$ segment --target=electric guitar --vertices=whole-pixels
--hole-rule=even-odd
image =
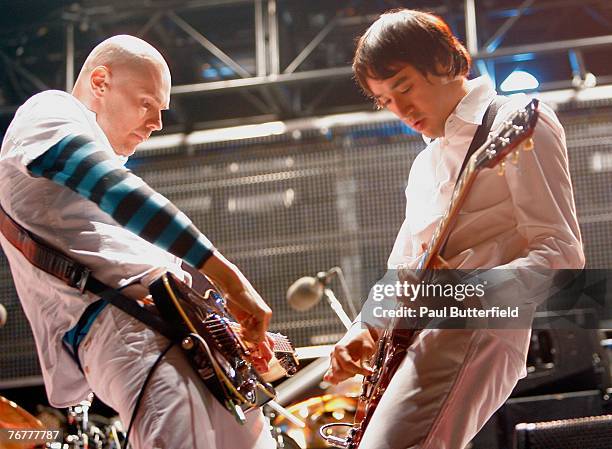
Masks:
[[[153,283],[149,289],[161,316],[183,335],[181,344],[195,370],[200,376],[213,396],[231,412],[240,424],[246,421],[245,412],[253,408],[261,406],[275,397],[275,390],[255,368],[249,357],[251,352],[240,336],[240,327],[233,319],[226,308],[225,300],[212,286],[202,295],[191,288],[171,274],[166,273]],[[267,334],[273,341],[273,350],[276,363],[282,368],[283,374],[290,376],[297,371],[298,362],[293,345],[284,335],[268,332]]]
[[[534,99],[524,108],[511,115],[494,133],[490,133],[486,142],[474,152],[456,185],[446,212],[440,221],[418,263],[416,270],[418,281],[425,279],[436,266],[436,262],[453,227],[459,212],[479,172],[484,169],[500,166],[500,174],[503,174],[503,168],[506,158],[511,157],[516,161],[519,154],[517,147],[522,144],[524,150],[529,151],[533,149],[532,137],[538,117],[538,100]],[[376,351],[370,363],[373,372],[364,378],[355,417],[354,423],[331,423],[321,427],[319,433],[331,445],[344,449],[356,449],[359,445],[364,432],[380,400],[418,330],[398,328],[399,319],[395,318],[379,338]],[[334,435],[332,429],[336,427],[348,428],[345,438]]]

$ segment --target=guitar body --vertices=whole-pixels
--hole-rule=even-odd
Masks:
[[[204,297],[169,273],[165,273],[149,287],[154,301],[162,317],[177,329],[181,329],[182,339],[181,344],[191,364],[213,396],[231,412],[239,422],[243,423],[246,419],[244,413],[253,408],[261,406],[275,397],[275,390],[270,384],[264,381],[249,359],[250,353],[237,331],[238,327],[226,310],[223,297],[211,287]],[[286,338],[278,334],[269,334],[275,342],[274,350],[280,364],[284,367],[288,376],[297,371],[297,360],[292,352],[293,348]],[[277,352],[277,342],[281,350]]]
[[[351,449],[357,448],[377,406],[404,357],[414,334],[413,330],[395,329],[386,329],[378,342],[377,350],[373,356],[371,366],[373,370],[372,374],[364,378],[355,416],[355,424],[350,431],[350,443],[346,448]]]

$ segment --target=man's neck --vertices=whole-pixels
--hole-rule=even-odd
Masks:
[[[441,131],[441,135],[435,137],[444,137],[445,130],[445,126],[448,119],[455,111],[457,107],[463,98],[467,95],[469,91],[467,83],[467,78],[463,77],[459,79],[451,81],[451,83],[456,83],[456,86],[450,91],[449,100],[449,113],[444,121],[444,126]]]

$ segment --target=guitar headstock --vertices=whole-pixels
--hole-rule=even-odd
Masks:
[[[522,144],[526,151],[533,149],[533,142],[531,138],[538,118],[538,107],[539,101],[534,98],[526,107],[512,114],[494,134],[490,134],[487,142],[473,155],[473,169],[476,171],[486,168],[492,168],[501,163],[503,168],[504,160],[513,153],[512,159],[515,163],[518,159],[519,155],[517,147]]]

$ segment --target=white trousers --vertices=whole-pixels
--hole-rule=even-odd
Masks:
[[[531,332],[527,330],[488,330],[430,329],[422,332],[411,346],[378,405],[364,434],[359,449],[463,449],[499,407],[506,401],[519,379],[526,375],[525,365]]]
[[[139,407],[130,438],[132,449],[271,449],[276,447],[265,418],[259,409],[247,413],[247,423],[241,426],[203,385],[179,347],[175,346],[167,353],[150,380]],[[88,382],[95,395],[118,412],[123,424],[127,430],[135,403],[148,372],[159,355],[168,346],[168,340],[113,306],[108,305],[96,319],[79,349],[79,357]]]

